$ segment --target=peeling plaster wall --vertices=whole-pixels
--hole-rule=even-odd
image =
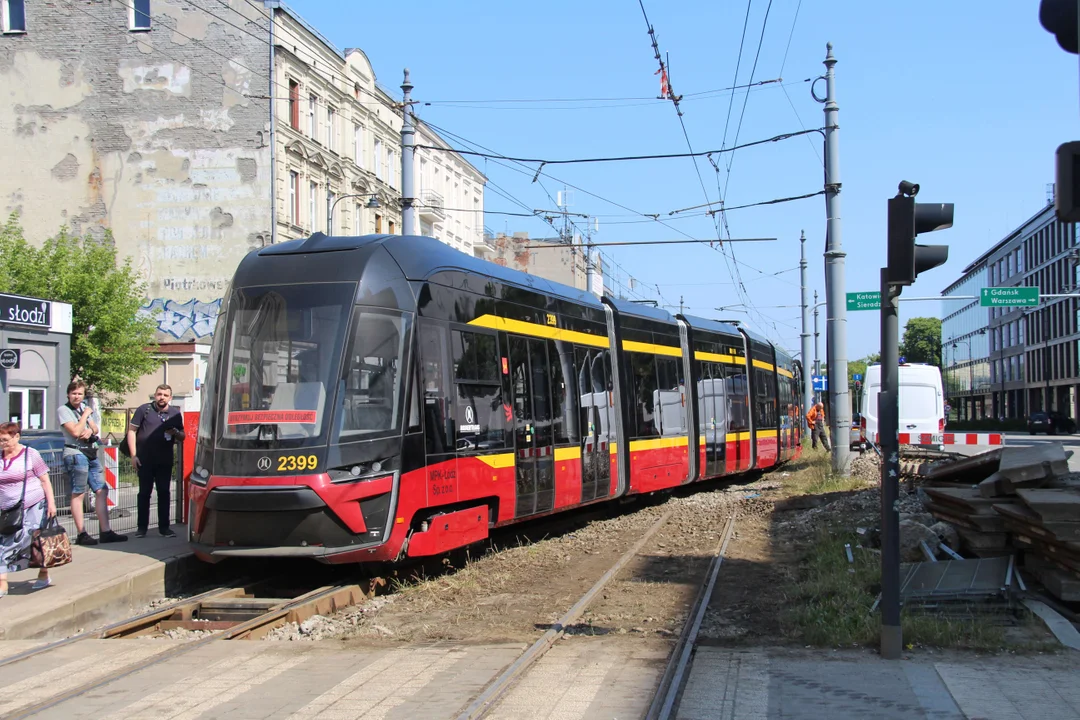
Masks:
[[[66,224],[79,233],[101,234],[111,228],[120,256],[131,256],[153,300],[210,303],[220,299],[242,255],[269,240],[271,223],[268,79],[269,45],[209,15],[202,7],[269,41],[267,18],[245,0],[154,0],[150,32],[128,32],[128,4],[112,0],[82,0],[77,3],[27,3],[27,34],[0,36],[0,136],[4,141],[7,171],[0,176],[0,211],[19,211],[28,238],[38,245]],[[162,339],[176,340],[176,323],[172,323]]]

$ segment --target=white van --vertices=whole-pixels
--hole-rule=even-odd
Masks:
[[[939,367],[924,364],[906,364],[899,365],[899,434],[932,434],[930,445],[942,445],[945,426],[944,395],[941,374]],[[864,442],[870,440],[879,445],[878,393],[881,389],[881,368],[880,363],[867,367],[860,407],[861,438]]]

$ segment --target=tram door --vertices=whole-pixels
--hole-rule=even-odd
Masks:
[[[542,340],[513,336],[509,336],[509,341],[514,418],[516,489],[515,517],[522,517],[553,510],[555,498],[555,483],[551,392],[546,343]]]
[[[578,371],[578,382],[580,417],[582,478],[581,503],[610,495],[610,443],[614,441],[614,409],[611,405],[609,356],[606,350],[589,350],[578,347],[575,351],[575,361]]]
[[[706,461],[704,477],[714,477],[724,473],[727,426],[727,401],[725,393],[723,366],[719,363],[701,362],[702,379],[699,393],[701,410],[701,421],[704,432],[706,447]]]

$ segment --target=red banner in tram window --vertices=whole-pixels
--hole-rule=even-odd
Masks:
[[[227,419],[227,425],[256,424],[282,424],[286,423],[309,424],[317,424],[317,412],[313,410],[260,410],[252,411],[228,412]]]

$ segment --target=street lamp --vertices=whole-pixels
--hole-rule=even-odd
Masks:
[[[376,193],[360,193],[358,194],[348,194],[337,197],[332,204],[328,216],[327,229],[332,235],[333,229],[333,215],[336,205],[342,200],[350,198],[369,197],[368,201],[365,205],[365,209],[379,209],[381,206]]]

